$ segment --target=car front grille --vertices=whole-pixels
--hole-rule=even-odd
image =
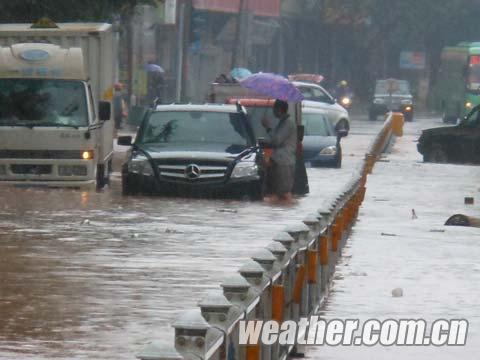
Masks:
[[[175,180],[180,181],[189,181],[187,182],[199,181],[220,180],[224,178],[226,174],[228,167],[224,165],[198,165],[194,163],[186,165],[168,165],[164,164],[158,165],[158,167],[160,174],[163,178]]]
[[[47,175],[52,173],[52,166],[50,165],[43,165],[21,164],[14,164],[16,165],[11,165],[10,168],[12,173],[18,175]]]
[[[0,159],[82,159],[82,151],[76,150],[0,150]]]

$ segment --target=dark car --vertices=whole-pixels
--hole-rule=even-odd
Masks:
[[[305,131],[303,143],[304,152],[304,159],[307,166],[320,167],[322,166],[340,168],[342,163],[342,151],[340,139],[348,134],[348,131],[343,129],[336,130],[323,111],[318,109],[304,107],[302,111],[302,115]]]
[[[245,113],[241,107],[226,105],[160,105],[156,110],[147,112],[130,151],[128,159],[122,169],[122,189],[124,194],[149,193],[195,196],[214,195],[218,194],[240,196],[247,195],[254,199],[263,199],[264,183],[263,153],[256,144],[256,140]],[[130,145],[132,141],[131,137],[120,137],[118,141],[119,145]]]
[[[413,121],[414,110],[413,97],[411,93],[409,84],[406,80],[388,79],[386,80],[377,80],[375,88],[375,92],[371,105],[370,103],[369,116],[370,120],[376,120],[379,115],[383,115],[390,111],[399,112],[403,113],[406,121]]]
[[[417,145],[418,151],[423,155],[424,161],[429,162],[465,164],[463,163],[480,164],[480,106],[476,106],[458,125],[452,126],[446,126],[424,130]]]

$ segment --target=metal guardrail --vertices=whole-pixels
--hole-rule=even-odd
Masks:
[[[260,344],[252,346],[239,344],[239,320],[275,320],[280,323],[287,320],[297,321],[301,318],[316,314],[329,294],[331,282],[337,263],[365,196],[367,178],[381,154],[391,145],[394,136],[401,136],[404,122],[402,114],[389,113],[381,130],[371,143],[363,163],[338,195],[322,204],[316,213],[306,216],[302,223],[287,228],[273,237],[273,242],[264,249],[253,254],[252,258],[239,269],[239,273],[226,279],[218,290],[210,292],[198,302],[198,308],[186,311],[173,323],[175,334],[174,344],[151,342],[136,358],[143,360],[284,360],[291,354],[303,354],[305,350],[298,345],[282,346],[276,344],[268,346]]]

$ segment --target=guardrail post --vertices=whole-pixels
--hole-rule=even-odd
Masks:
[[[242,310],[227,300],[221,290],[210,290],[198,304],[201,309],[202,316],[204,317],[211,326],[223,332],[224,340],[219,352],[221,360],[232,358],[232,356],[237,354],[237,349],[235,346],[235,339],[232,337],[233,329],[236,325],[239,319],[243,318],[244,314]]]
[[[172,325],[175,329],[175,346],[178,352],[187,359],[194,357],[199,359],[220,360],[220,348],[223,341],[223,333],[217,329],[211,327],[201,314],[200,309],[196,308],[182,313]]]
[[[291,235],[286,232],[280,232],[273,237],[273,241],[282,244],[287,250],[285,257],[286,261],[283,278],[283,282],[285,287],[285,300],[284,319],[289,320],[293,319],[293,287],[295,276],[295,264],[292,258],[296,252],[296,250],[293,245],[295,239]]]
[[[135,357],[140,360],[186,360],[175,348],[172,344],[155,341],[145,346],[144,350]]]
[[[240,308],[244,315],[243,320],[255,320],[255,309],[260,299],[257,291],[253,288],[252,288],[247,280],[239,274],[232,274],[223,281],[221,285],[224,294],[228,301]],[[238,327],[236,327],[232,333],[230,338],[233,339],[233,344],[229,345],[236,349],[235,354],[231,355],[236,359],[242,360],[246,359],[246,346],[239,346],[239,338]]]
[[[272,303],[270,280],[266,275],[263,266],[252,260],[248,260],[239,270],[240,273],[250,284],[254,288],[260,293],[260,301],[256,309],[255,319],[267,321],[272,318],[272,311],[271,307]],[[271,360],[271,346],[260,345],[260,351],[262,360]],[[250,360],[248,354],[252,355],[252,347],[247,346],[247,360]],[[273,265],[274,258],[271,253],[272,259],[272,263]]]
[[[302,222],[301,224],[290,226],[286,230],[295,240],[294,244],[298,250],[296,258],[297,270],[296,282],[299,280],[298,271],[304,271],[307,273],[306,265],[307,267],[307,257],[306,253],[308,246],[310,229],[304,224]],[[299,285],[301,293],[300,296],[300,303],[296,303],[294,300],[294,309],[296,308],[295,304],[299,305],[298,306],[298,310],[297,319],[302,316],[307,316],[309,312],[308,309],[308,297],[309,299],[308,290],[308,286],[306,286],[306,276],[303,276],[303,282]],[[301,270],[302,265],[304,269]],[[297,282],[295,285],[297,286]]]
[[[319,237],[321,229],[320,215],[310,214],[302,222],[310,228],[310,232],[314,235],[313,239],[310,243],[307,251],[308,285],[309,289],[308,290],[309,297],[308,302],[308,314],[315,313],[319,307],[320,291],[321,271],[320,266],[318,266],[317,257]]]

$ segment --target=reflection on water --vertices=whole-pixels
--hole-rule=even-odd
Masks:
[[[130,359],[148,341],[155,338],[170,340],[174,333],[169,325],[179,311],[195,306],[206,289],[215,288],[227,273],[236,271],[243,261],[256,250],[270,243],[273,234],[318,208],[322,200],[342,187],[362,158],[370,135],[349,138],[345,145],[344,169],[311,169],[309,173],[312,193],[292,208],[272,207],[262,203],[213,200],[135,197],[121,197],[119,181],[114,181],[111,189],[99,193],[69,190],[15,189],[0,188],[0,359],[20,358],[25,359]]]

